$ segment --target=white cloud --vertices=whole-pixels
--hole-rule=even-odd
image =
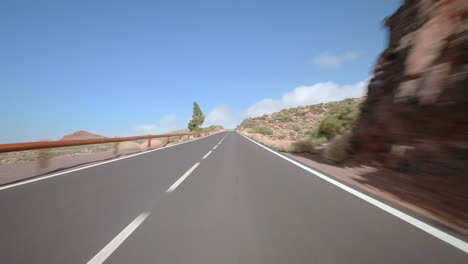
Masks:
[[[168,114],[161,117],[159,122],[162,123],[170,123],[175,122],[177,118],[175,114]]]
[[[328,52],[324,52],[318,56],[314,58],[313,57],[313,62],[322,68],[337,68],[339,67],[346,62],[348,62],[356,59],[359,57],[358,53],[354,52],[349,52],[341,56],[335,55],[333,55]]]
[[[134,132],[138,134],[138,135],[161,134],[169,132],[175,130],[174,128],[164,127],[160,126],[156,124],[141,124],[143,125],[138,125],[134,128]]]
[[[342,100],[348,98],[354,98],[364,96],[367,88],[368,80],[364,80],[354,84],[346,85],[339,85],[334,82],[317,83],[310,86],[301,86],[297,87],[291,91],[284,94],[281,98],[276,100],[272,99],[264,99],[256,103],[247,109],[244,113],[244,117],[255,117],[279,111],[283,109],[301,106]]]
[[[225,105],[218,105],[218,106],[208,113],[207,117],[206,115],[204,126],[216,125],[220,125],[224,127],[225,128],[234,128],[236,125],[239,118],[236,118],[236,115],[232,113],[232,111]]]
[[[175,114],[169,114],[162,116],[157,123],[153,123],[141,124],[134,127],[132,134],[137,133],[135,134],[141,135],[156,134],[160,134],[170,132],[176,130],[177,125],[175,121],[177,119]]]

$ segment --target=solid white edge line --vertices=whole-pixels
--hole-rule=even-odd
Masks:
[[[350,193],[397,217],[406,222],[420,229],[445,242],[467,253],[468,253],[468,243],[464,241],[431,226],[417,219],[381,202],[362,193],[343,184],[320,173],[285,156],[237,132],[240,135],[263,148],[280,157],[309,172]]]
[[[168,148],[173,147],[187,143],[193,142],[199,140],[212,136],[216,135],[219,133],[215,134],[196,139],[189,141],[183,142],[176,144],[159,148],[157,149],[149,150],[133,154],[131,154],[127,156],[121,157],[106,161],[74,169],[72,169],[53,174],[33,178],[2,186],[0,186],[0,191],[3,190],[11,188],[30,183],[43,180],[61,175],[81,170],[109,163],[133,157]]]
[[[166,192],[172,192],[188,177],[200,164],[200,162],[198,162],[195,164],[179,178],[172,186],[168,188]]]
[[[219,146],[217,145],[212,149],[214,150]]]
[[[145,211],[136,218],[124,229],[113,239],[100,251],[90,260],[86,264],[101,264],[126,240],[151,213],[150,211]]]
[[[204,155],[202,159],[206,159],[212,152],[213,151],[209,151],[206,155],[205,153],[205,157]]]

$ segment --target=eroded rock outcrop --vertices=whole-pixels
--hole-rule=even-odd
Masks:
[[[363,108],[363,112],[354,130],[354,139],[356,154],[364,158],[377,160],[397,170],[446,176],[457,176],[466,182],[468,170],[468,0],[406,0],[395,14],[385,20],[385,24],[390,28],[389,46],[380,56],[375,67],[374,76],[368,87],[368,96]]]

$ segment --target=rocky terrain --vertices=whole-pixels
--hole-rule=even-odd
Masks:
[[[363,106],[363,112],[354,130],[355,153],[362,158],[383,162],[387,166],[403,172],[422,173],[447,177],[456,177],[468,185],[468,8],[468,0],[407,0],[398,11],[384,21],[390,30],[388,47],[380,56],[375,67],[374,75],[368,88],[368,97]]]

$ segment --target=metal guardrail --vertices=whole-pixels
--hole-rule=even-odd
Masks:
[[[1,153],[30,150],[45,149],[54,148],[75,146],[108,143],[117,143],[127,141],[139,140],[144,139],[148,139],[148,148],[151,144],[151,139],[156,138],[167,138],[166,145],[170,142],[171,137],[179,137],[180,140],[184,136],[188,136],[188,140],[192,136],[198,136],[207,135],[211,132],[196,132],[194,133],[181,133],[173,134],[151,135],[144,136],[124,137],[107,138],[91,139],[75,140],[53,141],[28,142],[22,143],[0,144],[0,153]],[[114,149],[119,145],[115,145]]]

